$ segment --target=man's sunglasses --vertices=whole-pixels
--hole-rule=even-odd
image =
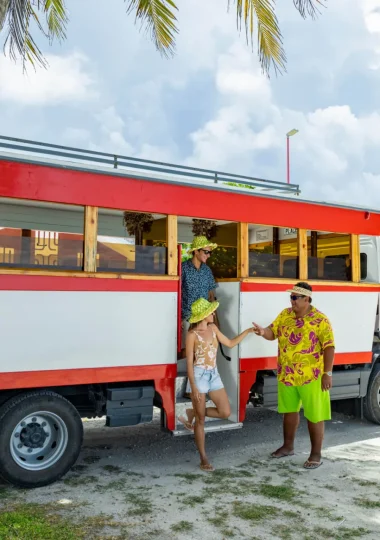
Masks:
[[[210,255],[212,254],[212,250],[208,250],[202,249],[199,251],[203,251],[205,253],[203,254]]]
[[[299,295],[290,295],[290,299],[293,301],[295,301],[301,298],[306,298],[305,296]]]

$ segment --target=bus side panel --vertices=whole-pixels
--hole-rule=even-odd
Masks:
[[[330,319],[334,332],[337,355],[344,353],[358,353],[357,360],[361,364],[359,358],[362,353],[371,353],[378,297],[378,292],[367,292],[363,288],[361,292],[340,292],[336,290],[314,292],[313,305],[322,312]],[[268,326],[276,317],[280,311],[286,307],[289,302],[288,294],[283,292],[257,291],[259,292],[242,292],[241,321],[241,328],[246,328],[253,320],[263,326]],[[271,342],[262,339],[255,338],[245,340],[241,346],[241,358],[265,358],[277,356],[277,341]],[[352,363],[355,363],[355,355],[352,355]],[[364,358],[371,358],[367,354]]]
[[[164,365],[174,365],[176,361],[177,323],[177,292],[59,291],[8,291],[0,290],[0,320],[2,352],[0,362],[0,373],[4,373],[0,380],[6,379],[5,374],[27,372],[33,377],[33,372],[49,370],[57,379],[50,377],[50,384],[65,384],[64,376],[73,370],[78,374],[77,384],[88,382],[93,372],[95,382],[112,382],[112,380],[101,381],[97,375],[104,368],[121,368],[107,371],[117,374],[116,380],[121,381],[122,367],[144,373],[144,366],[152,379],[161,378]],[[21,374],[13,379],[16,387]]]

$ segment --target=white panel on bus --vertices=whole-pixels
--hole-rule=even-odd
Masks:
[[[337,353],[354,352],[368,352],[372,350],[373,337],[378,297],[378,292],[332,292],[315,292],[313,296],[313,305],[327,316],[331,321],[335,335],[336,349]],[[264,326],[268,326],[284,308],[290,306],[289,293],[279,292],[246,292],[241,294],[240,332],[249,326],[252,321]],[[255,336],[242,342],[240,356],[244,358],[272,357],[277,355],[277,341],[270,342]]]
[[[0,323],[1,343],[0,372],[18,372],[25,371],[151,365],[176,363],[177,316],[177,294],[170,292],[149,293],[141,292],[66,292],[0,291]]]

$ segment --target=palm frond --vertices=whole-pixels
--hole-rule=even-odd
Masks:
[[[45,12],[46,16],[48,31],[48,36],[51,43],[55,38],[62,42],[66,37],[66,25],[68,21],[68,18],[66,14],[65,5],[63,0],[46,0],[40,4],[45,4],[43,8]]]
[[[8,21],[8,33],[5,40],[4,49],[5,54],[8,48],[11,59],[15,61],[20,57],[23,64],[23,71],[25,71],[27,62],[31,63],[34,67],[36,63],[43,67],[47,67],[47,62],[35,41],[30,32],[30,24],[33,19],[40,31],[51,41],[56,37],[60,40],[65,38],[65,27],[67,20],[65,9],[64,0],[7,0],[6,13],[3,21],[0,20],[0,25]],[[47,31],[43,27],[37,12],[42,12],[46,15]]]
[[[0,0],[0,31],[1,31],[4,25],[6,17],[8,10],[9,4],[9,0]]]
[[[136,14],[136,21],[139,20],[143,26],[145,25],[153,40],[158,51],[165,57],[174,55],[175,46],[175,35],[178,31],[176,24],[176,18],[173,11],[177,9],[174,0],[128,0],[129,4],[127,11],[128,14],[135,10]]]
[[[319,7],[325,7],[324,0],[293,0],[294,5],[304,19],[309,16],[313,19],[317,18],[320,13]]]
[[[237,26],[240,31],[244,23],[247,41],[251,40],[252,49],[253,47],[255,30],[257,25],[258,50],[260,63],[263,71],[269,76],[271,66],[278,72],[286,71],[286,56],[283,47],[282,37],[274,7],[274,0],[235,0],[237,9]],[[232,0],[229,0],[229,7]]]

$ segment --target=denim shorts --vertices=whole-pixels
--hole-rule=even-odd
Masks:
[[[224,388],[221,378],[216,367],[212,370],[206,369],[198,366],[194,366],[194,371],[195,383],[198,390],[202,394],[206,394],[209,392],[215,391]]]

